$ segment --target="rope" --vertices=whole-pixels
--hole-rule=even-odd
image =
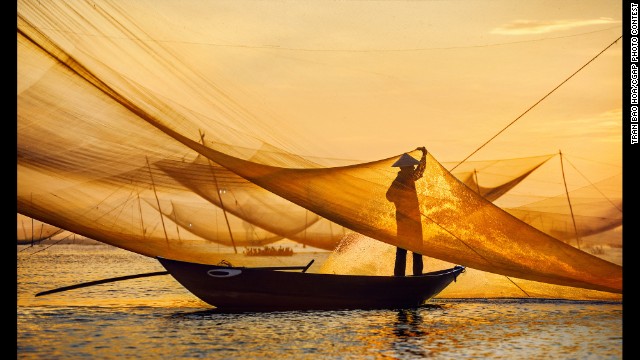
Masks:
[[[578,232],[574,214],[573,211],[571,200],[570,198],[566,180],[563,163],[563,158],[562,153],[563,152],[559,151],[560,159],[560,163],[563,181],[566,195],[572,220],[574,231],[576,236],[577,246],[579,250],[580,248],[580,237]]]
[[[158,208],[158,212],[159,212],[162,225],[166,241],[168,247],[169,245],[169,241],[165,225],[162,211],[158,196],[155,188],[155,184],[151,170],[149,161],[147,156],[145,156],[149,172],[150,178],[153,188],[153,190],[156,201]]]
[[[432,223],[436,225],[453,237],[458,240],[470,250],[484,260],[489,264],[492,265],[492,262],[474,249],[463,240],[435,221],[423,213],[421,211],[421,215],[432,222]],[[507,279],[526,295],[526,296],[531,297],[526,291],[519,286],[508,276],[504,275]]]
[[[461,164],[467,160],[499,135],[509,127],[512,125],[541,102],[544,100],[579,72],[592,62],[609,48],[619,41],[623,37],[620,36],[591,59],[572,74],[540,99],[515,119],[496,134],[479,147],[449,171],[451,172]]]
[[[237,250],[233,235],[229,222],[226,209],[225,209],[218,184],[217,178],[215,174],[211,160],[207,159],[209,164],[209,168],[214,180],[216,191],[220,205],[221,210],[222,209],[231,241],[235,252],[237,254]],[[206,146],[204,138],[205,134],[202,132],[200,132],[200,136],[203,146]]]
[[[579,170],[576,167],[566,156],[567,155],[562,155],[564,156],[564,160],[572,166],[576,172],[578,172],[589,184],[591,186],[601,195],[615,208],[621,212],[622,212],[622,209],[616,204],[605,194],[588,178]]]
[[[46,250],[51,247],[57,244],[71,236],[71,234],[70,234],[50,245],[45,248],[39,250],[29,254],[29,256],[31,256],[40,252]],[[27,248],[20,250],[26,250]]]

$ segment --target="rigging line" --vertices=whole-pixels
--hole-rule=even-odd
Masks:
[[[571,157],[575,159],[579,159],[591,162],[592,163],[601,165],[605,165],[609,167],[616,167],[614,168],[619,169],[622,167],[618,164],[612,164],[608,162],[600,161],[596,161],[592,159],[588,158],[580,157],[581,156],[572,155]]]
[[[31,244],[33,247],[34,237],[34,220],[32,216],[31,218]],[[31,201],[31,205],[33,208],[33,194],[31,191],[30,195]]]
[[[512,45],[515,44],[527,43],[576,37],[621,28],[618,26],[614,26],[603,29],[569,35],[526,40],[496,43],[462,46],[432,47],[401,48],[355,49],[325,49],[313,48],[291,47],[284,47],[276,45],[252,45],[230,44],[201,43],[193,42],[181,42],[181,43],[202,45],[218,47],[238,48],[247,49],[255,49],[276,50],[289,51],[325,53],[392,53],[415,52],[421,51],[444,50],[470,49]],[[151,40],[161,42],[174,42],[172,41],[165,41]]]
[[[598,57],[622,38],[622,34],[614,41],[597,54],[567,78],[540,99],[526,110],[510,123],[501,130],[469,155],[459,163],[450,170],[450,172],[452,171],[472,156],[481,149],[521,118],[527,113],[544,100],[574,76],[592,62]]]
[[[138,207],[140,219],[142,233],[142,237],[144,241],[145,239],[146,231],[144,226],[143,217],[141,206],[140,196],[139,195],[139,190],[137,193]],[[133,213],[132,216],[133,218]]]
[[[28,250],[34,247],[35,242],[32,242],[32,244],[24,248],[19,250],[18,253]],[[37,243],[39,244],[43,241],[47,239],[40,239],[42,240],[38,240]]]
[[[267,235],[265,234],[263,239],[259,239],[259,236],[256,230],[257,226],[251,221],[246,220],[251,217],[253,221],[255,221],[252,217],[247,214],[244,208],[245,207],[240,207],[239,204],[238,200],[233,190],[229,189],[228,191],[233,197],[235,201],[236,207],[239,210],[235,211],[242,216],[238,216],[243,222],[248,224],[251,228],[251,230],[247,232],[254,235],[255,235],[256,239],[258,239],[258,241],[263,241],[267,239]],[[263,229],[261,225],[260,227],[262,229]]]
[[[309,210],[305,208],[305,225],[303,238],[306,244],[307,241],[307,237],[308,223],[308,218]]]
[[[157,43],[195,45],[201,45],[221,48],[254,49],[309,52],[325,52],[362,53],[404,52],[410,52],[436,50],[450,50],[502,46],[515,44],[537,42],[576,37],[597,33],[620,28],[620,26],[613,26],[602,29],[568,35],[507,42],[485,44],[462,46],[434,47],[399,48],[345,49],[327,48],[323,49],[317,48],[291,47],[285,47],[277,45],[251,45],[232,43],[216,43],[192,41],[188,41],[170,40],[123,36],[117,36],[101,34],[91,34],[83,32],[64,30],[52,27],[38,26],[38,30],[47,30],[64,34],[90,38],[93,37],[114,40],[135,40],[147,43]]]
[[[435,221],[426,215],[424,213],[420,212],[422,216],[423,216],[427,219],[458,240],[470,250],[476,254],[481,258],[487,262],[488,264],[493,265],[491,261],[490,261],[485,257],[479,253],[469,245],[463,240]],[[528,293],[514,282],[509,276],[503,275],[504,276],[513,284],[526,295],[529,297],[532,297]]]
[[[119,211],[117,214],[112,214],[116,217],[114,218],[112,224],[112,229],[119,221],[120,217],[123,213],[125,209],[125,205],[126,205],[130,202],[136,201],[133,198],[133,194],[134,190],[132,190],[129,194],[127,198],[123,201]],[[116,207],[115,207],[111,210],[106,212],[103,216],[105,216],[105,218],[107,214],[111,214],[111,212],[116,210],[118,208]],[[97,218],[101,218],[102,216],[101,216]],[[118,189],[118,190],[122,188],[122,187]]]
[[[94,206],[91,207],[93,208],[98,208],[110,198],[114,195],[116,194],[128,184],[122,183],[121,185],[115,188],[112,192],[108,194]],[[110,214],[117,209],[119,208],[115,207],[112,207],[112,208],[101,215],[98,216],[95,220],[101,219],[102,218],[109,214]],[[123,207],[132,197],[133,190],[128,197],[123,203]],[[117,221],[117,219],[113,222]]]
[[[484,260],[489,264],[493,263],[483,256],[474,249],[463,240],[455,235],[438,223],[425,214],[420,211],[421,216],[423,216],[427,219],[455,238],[461,242],[465,246]],[[528,297],[532,297],[528,293],[513,281],[509,276],[503,275],[508,280]],[[478,190],[479,196],[483,197]],[[474,168],[474,173],[476,171]],[[460,180],[455,177],[455,179]],[[476,182],[477,184],[477,179]]]
[[[563,158],[562,153],[563,152],[559,151],[560,163],[564,186],[567,199],[572,220],[574,231],[576,236],[576,240],[578,249],[580,249],[580,236],[579,236],[574,215],[572,206],[571,201],[568,190],[566,180],[563,163]]]
[[[479,184],[479,180],[478,178],[477,171],[474,167],[474,173],[473,173],[475,177],[476,189],[477,187],[477,193],[482,196],[481,191]]]
[[[158,212],[159,212],[166,241],[168,246],[169,246],[169,241],[164,222],[164,218],[156,191],[155,186],[155,184],[151,170],[150,165],[148,158],[149,157],[145,155],[145,157],[147,164],[154,193],[158,207]]]
[[[120,210],[117,214],[113,214],[115,217],[111,223],[112,228],[117,223],[120,216],[124,210],[124,206],[130,201],[133,201],[133,189],[129,194],[127,198],[123,201],[120,207],[113,206],[108,210],[94,218],[93,221],[97,221],[106,217],[114,212],[119,209]],[[122,184],[121,186],[116,188],[113,192],[109,194],[96,205],[95,206],[96,209],[108,199],[126,186],[126,184]],[[139,192],[138,194],[138,202],[139,200]],[[95,207],[93,206],[90,208],[92,209]]]
[[[21,219],[21,220],[24,236],[25,239],[29,239],[28,238],[26,231],[26,228],[24,224],[24,218]],[[33,235],[32,234],[31,241],[31,246],[33,246],[34,240]],[[33,224],[32,227],[33,229]],[[33,223],[33,220],[32,221]]]
[[[44,222],[42,225],[41,223],[39,238],[43,238],[42,237],[44,230]],[[32,232],[33,230],[33,224],[32,226]],[[33,238],[32,236],[32,240],[33,242]],[[33,223],[33,218],[32,221]]]
[[[70,237],[73,234],[70,234],[50,245],[45,248],[39,250],[35,252],[29,254],[29,256],[31,256],[40,252],[46,250],[51,247]]]
[[[207,158],[209,164],[209,168],[213,177],[218,198],[226,223],[229,234],[234,250],[236,254],[238,253],[231,228],[228,220],[227,213],[224,206],[218,184],[217,178],[215,174],[211,160]],[[202,145],[206,147],[204,138],[205,134],[199,130],[201,141],[202,141]]]
[[[178,222],[177,215],[177,213],[175,209],[175,206],[172,199],[171,201],[172,209],[174,216],[174,222],[175,222],[178,239],[180,241],[181,241]]]
[[[29,245],[29,246],[19,250],[18,253],[19,251],[19,253],[27,250],[32,248],[34,245]]]
[[[621,209],[606,195],[594,184],[580,171],[579,171],[573,163],[567,159],[565,154],[565,158],[568,163],[593,187],[599,193],[614,207],[622,213],[622,209]]]

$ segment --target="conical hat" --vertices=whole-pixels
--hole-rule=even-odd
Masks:
[[[390,166],[394,167],[398,167],[411,166],[418,165],[420,162],[406,153],[405,153],[392,165]]]

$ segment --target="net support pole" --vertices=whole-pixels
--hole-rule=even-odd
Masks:
[[[180,241],[181,241],[179,230],[178,222],[177,217],[177,213],[175,209],[175,204],[174,206],[173,201],[171,201],[172,206],[174,215],[174,221],[176,225],[176,230],[179,242]]]
[[[571,216],[575,234],[576,236],[577,246],[579,250],[580,248],[580,238],[577,229],[575,218],[573,213],[572,206],[567,186],[563,163],[563,157],[561,151],[559,150],[560,161],[561,169],[563,180],[564,185]]]
[[[32,216],[31,218],[31,246],[35,245],[34,244],[34,220]],[[33,207],[33,195],[34,194],[30,193],[31,206]]]
[[[233,236],[230,226],[225,208],[223,202],[215,173],[211,165],[211,161],[209,158],[208,160],[210,168],[214,181],[216,191],[220,204],[226,223],[228,229],[231,242],[233,247],[236,254],[238,253]],[[203,146],[206,146],[204,139],[205,134],[200,131],[200,136]]]
[[[151,170],[149,161],[147,156],[145,156],[147,163],[151,181],[158,208],[159,214],[160,212],[160,217],[167,245],[169,245],[169,241],[165,226],[162,212],[161,208],[157,194],[153,177]]]
[[[142,234],[143,239],[145,239],[146,233],[146,231],[144,225],[143,216],[141,207],[141,203],[139,193],[138,191],[137,197],[138,203],[138,207],[140,219]]]
[[[476,185],[477,193],[482,196],[481,191],[479,185],[479,180],[477,175],[477,171],[474,167],[474,173],[475,181]]]

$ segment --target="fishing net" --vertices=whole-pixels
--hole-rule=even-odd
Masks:
[[[288,240],[314,248],[344,253],[346,239],[370,238],[387,248],[402,247],[440,261],[464,265],[478,271],[548,284],[615,293],[622,292],[622,266],[579,249],[580,238],[621,226],[621,199],[599,203],[592,199],[574,204],[574,212],[565,213],[567,195],[511,208],[494,205],[555,155],[485,161],[468,161],[454,168],[427,153],[425,175],[415,182],[422,230],[419,236],[397,235],[396,206],[385,195],[398,170],[391,166],[402,154],[367,162],[310,155],[303,141],[292,140],[274,119],[258,117],[235,100],[212,71],[196,65],[210,50],[151,39],[165,36],[164,30],[138,21],[122,3],[75,3],[19,1],[18,10],[17,206],[19,214],[67,231],[144,255],[212,263],[238,251],[238,247],[263,246]],[[18,221],[18,236],[29,237],[22,222]],[[410,147],[407,152],[417,159],[421,155]]]

